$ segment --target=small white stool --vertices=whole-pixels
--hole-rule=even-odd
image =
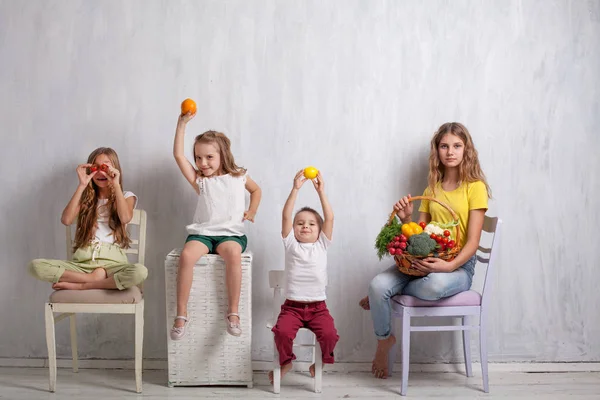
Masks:
[[[228,305],[225,283],[225,263],[219,255],[204,255],[195,265],[192,285],[188,306],[188,315],[191,319],[185,336],[180,341],[172,341],[169,335],[176,313],[176,286],[178,265],[181,249],[175,249],[168,254],[165,261],[166,300],[168,355],[168,386],[241,385],[251,388],[253,384],[252,378],[251,345],[252,341],[251,288],[251,271],[252,257],[251,253],[242,253],[242,284],[239,308],[242,334],[239,338],[227,334],[225,317]]]
[[[269,286],[274,290],[273,305],[273,321],[267,324],[267,328],[271,330],[277,321],[283,300],[283,296],[282,291],[284,287],[285,277],[285,271],[281,270],[269,270]],[[300,347],[305,347],[312,348],[312,361],[315,365],[314,390],[315,393],[322,393],[322,374],[323,368],[321,347],[316,340],[316,335],[312,333],[311,343],[301,344],[294,342],[293,346]],[[273,392],[279,395],[281,384],[281,368],[279,362],[279,354],[277,348],[273,342],[274,353],[273,368]],[[311,331],[301,327],[299,331]]]

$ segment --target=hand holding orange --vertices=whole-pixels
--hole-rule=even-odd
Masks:
[[[181,114],[184,115],[188,113],[195,114],[197,110],[197,106],[194,100],[187,98],[182,102],[181,107]]]
[[[310,166],[304,169],[304,177],[308,179],[313,179],[317,177],[319,170],[312,166]]]

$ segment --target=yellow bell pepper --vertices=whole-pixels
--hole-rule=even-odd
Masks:
[[[414,222],[409,222],[411,223],[404,224],[401,226],[401,230],[402,234],[406,236],[407,238],[413,235],[422,233],[424,231],[423,230],[418,224]]]

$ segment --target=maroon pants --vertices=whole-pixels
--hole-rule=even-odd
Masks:
[[[337,331],[334,325],[334,321],[327,308],[325,301],[321,301],[305,303],[286,300],[282,306],[276,323],[272,330],[274,337],[275,344],[279,353],[280,366],[286,365],[296,359],[293,350],[293,342],[299,329],[306,328],[310,330],[316,335],[316,339],[321,347],[323,363],[334,364],[334,355],[333,350],[339,338]]]

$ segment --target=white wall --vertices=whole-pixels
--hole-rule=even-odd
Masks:
[[[194,195],[172,160],[171,147],[180,100],[190,96],[198,101],[199,114],[189,127],[188,153],[193,135],[214,127],[232,138],[234,155],[264,190],[260,211],[248,233],[255,258],[253,274],[254,360],[268,360],[271,354],[271,335],[263,328],[271,310],[266,271],[283,266],[279,214],[297,170],[312,163],[322,170],[336,217],[334,244],[329,254],[329,305],[341,335],[337,350],[338,361],[369,361],[376,347],[369,316],[356,306],[372,277],[390,263],[378,263],[372,243],[394,202],[405,193],[419,194],[425,186],[428,144],[433,131],[444,121],[461,121],[471,130],[495,198],[488,213],[504,218],[504,236],[495,282],[489,341],[492,361],[600,361],[600,338],[598,243],[600,87],[600,1],[434,1],[430,2],[337,0],[333,1],[0,1],[0,201],[2,213],[0,239],[0,357],[46,357],[42,305],[51,291],[50,285],[30,278],[25,269],[30,258],[64,258],[63,230],[58,217],[76,186],[75,167],[97,146],[113,146],[120,155],[126,189],[134,191],[149,215],[145,357],[166,358],[163,258],[172,248],[182,246],[194,208]],[[79,320],[82,358],[127,358],[132,356],[133,323],[129,317],[85,316]],[[457,358],[447,334],[414,335],[412,356],[415,361],[448,361]],[[319,205],[312,187],[304,187],[297,205]],[[59,355],[69,356],[67,324],[58,333]]]

